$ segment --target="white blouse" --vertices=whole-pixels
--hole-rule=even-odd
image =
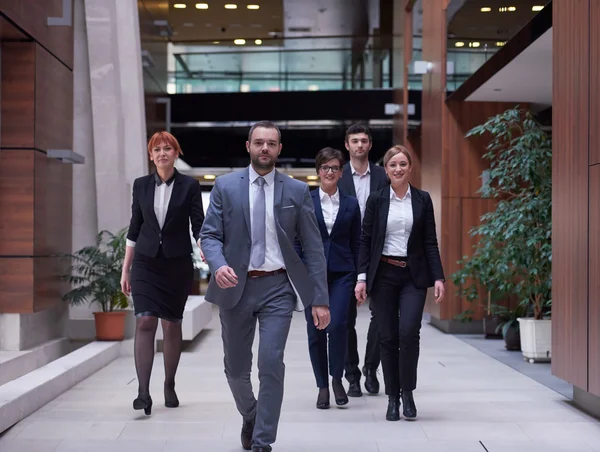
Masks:
[[[325,223],[326,228],[329,234],[331,233],[339,211],[340,200],[339,195],[339,189],[333,194],[335,195],[330,196],[326,193],[319,187],[319,194],[321,203],[321,207]]]

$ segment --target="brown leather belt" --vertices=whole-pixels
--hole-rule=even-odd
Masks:
[[[282,268],[272,271],[260,271],[256,270],[250,271],[248,273],[248,277],[251,278],[257,278],[267,276],[272,276],[287,272],[284,268]]]
[[[390,258],[383,256],[382,255],[381,260],[381,261],[398,267],[407,267],[408,265],[407,261]]]

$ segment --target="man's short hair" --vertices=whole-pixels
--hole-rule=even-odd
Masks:
[[[351,135],[363,133],[367,135],[369,139],[369,142],[372,142],[372,138],[371,133],[368,127],[361,124],[352,124],[347,130],[345,136],[345,142],[348,143],[350,134]]]
[[[281,134],[280,130],[277,125],[276,126],[273,122],[266,120],[262,120],[264,121],[259,121],[252,125],[248,135],[248,141],[251,142],[253,132],[257,128],[275,129],[277,131],[279,139],[279,143],[281,143]]]

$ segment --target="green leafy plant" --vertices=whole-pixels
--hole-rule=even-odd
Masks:
[[[526,315],[533,315],[535,319],[540,319],[549,314],[551,302],[551,254],[552,154],[551,138],[529,112],[514,108],[489,119],[486,123],[469,131],[467,137],[488,135],[492,137],[483,158],[489,161],[488,178],[479,190],[482,196],[497,200],[495,211],[483,214],[479,225],[471,229],[470,234],[478,239],[471,256],[464,256],[460,263],[461,269],[452,276],[454,283],[460,287],[459,293],[470,301],[476,301],[482,286],[487,290],[497,294],[516,295],[524,307]]]
[[[84,303],[98,303],[101,307],[103,313],[128,308],[128,299],[121,291],[120,283],[122,266],[125,253],[127,229],[123,229],[115,234],[105,230],[98,234],[95,246],[87,246],[72,254],[66,256],[71,262],[70,274],[63,276],[74,288],[64,295],[63,299],[74,305],[80,305]]]

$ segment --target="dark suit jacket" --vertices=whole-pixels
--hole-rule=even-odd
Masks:
[[[370,193],[377,191],[389,186],[389,181],[383,167],[371,163],[370,166],[371,175],[370,180]],[[350,163],[349,162],[344,165],[342,176],[338,182],[338,187],[342,193],[343,192],[349,195],[355,197],[357,196],[354,184]]]
[[[339,209],[330,235],[328,232],[324,218],[319,195],[321,191],[317,189],[310,192],[314,206],[317,222],[322,239],[328,272],[357,272],[361,227],[361,217],[359,205],[357,199],[339,191],[340,201]],[[297,238],[295,245],[296,250],[302,259],[303,257],[300,242]]]
[[[433,287],[435,280],[445,280],[438,246],[433,206],[430,194],[411,186],[413,220],[413,224],[407,247],[408,259],[408,264],[414,284],[420,288]],[[358,274],[367,273],[367,293],[371,292],[373,284],[383,251],[390,203],[390,187],[370,194],[368,199],[364,219],[361,239]]]
[[[200,236],[200,232],[204,219],[204,213],[200,186],[197,180],[189,176],[183,175],[175,170],[172,192],[164,224],[161,230],[154,209],[154,198],[156,186],[155,173],[138,178],[134,181],[133,189],[132,215],[127,236],[129,240],[136,242],[135,252],[151,257],[156,257],[160,245],[165,258],[173,258],[192,254],[192,246],[189,234],[189,224],[191,219],[193,235],[197,242]]]

